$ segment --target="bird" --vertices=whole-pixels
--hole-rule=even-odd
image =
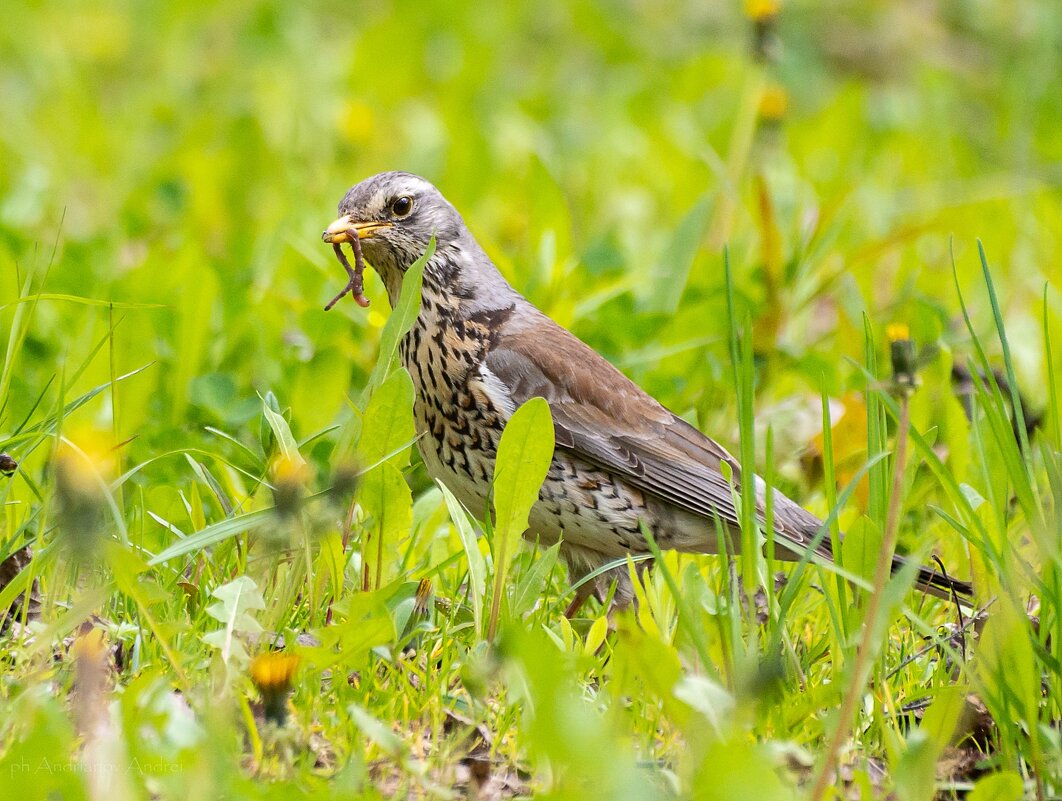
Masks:
[[[419,453],[430,476],[443,484],[480,521],[488,513],[495,457],[504,427],[517,408],[534,397],[547,400],[555,432],[555,453],[531,513],[525,538],[545,544],[557,544],[577,590],[566,612],[570,617],[592,593],[622,609],[635,599],[633,580],[625,563],[586,577],[624,558],[652,553],[642,529],[647,527],[660,548],[695,553],[737,552],[740,541],[740,514],[733,491],[749,483],[755,489],[758,524],[765,526],[766,484],[758,475],[744,482],[739,462],[721,445],[654,399],[597,352],[530,303],[504,277],[467,228],[460,213],[431,182],[408,172],[391,171],[369,177],[351,188],[338,204],[339,217],[324,230],[322,240],[334,246],[351,242],[382,280],[392,309],[398,301],[405,273],[435,239],[436,249],[424,266],[420,312],[399,346],[400,359],[415,385],[414,414]],[[833,561],[830,538],[822,535],[823,521],[777,490],[772,490],[775,558],[798,562],[809,549],[817,559]],[[929,567],[918,566],[917,586],[941,598],[971,597],[972,586]],[[898,554],[893,561],[894,572],[906,563]]]

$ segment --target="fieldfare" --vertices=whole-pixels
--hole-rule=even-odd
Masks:
[[[653,399],[605,359],[526,300],[508,283],[467,229],[459,213],[430,182],[407,172],[384,172],[350,188],[338,206],[340,217],[323,233],[323,240],[334,245],[352,243],[359,261],[348,285],[361,304],[361,252],[383,280],[392,308],[397,301],[405,271],[425,252],[434,233],[437,249],[424,268],[420,315],[400,346],[400,357],[416,388],[414,412],[420,452],[429,475],[441,482],[477,517],[487,511],[496,450],[506,421],[518,406],[537,395],[550,404],[557,449],[530,518],[527,538],[560,545],[573,581],[615,560],[649,552],[641,527],[645,524],[661,547],[699,553],[719,553],[718,531],[738,532],[739,515],[731,485],[720,468],[725,461],[736,485],[742,475],[738,463],[724,448]],[[814,545],[817,558],[832,560],[829,537],[817,536],[824,523],[789,498],[773,491],[773,524],[776,556],[794,562]],[[625,605],[634,597],[629,571],[622,565],[584,584],[569,610],[573,611],[595,588],[599,596],[616,582],[615,603]],[[970,586],[926,567],[918,568],[918,586],[937,596],[970,595]],[[764,525],[765,482],[753,476],[760,524]],[[729,536],[727,549],[733,553],[741,537]],[[894,570],[905,562],[897,555]]]

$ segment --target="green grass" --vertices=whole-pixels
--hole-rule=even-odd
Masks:
[[[40,616],[6,618],[0,640],[0,784],[12,798],[459,797],[485,775],[484,797],[778,799],[810,797],[837,728],[848,729],[826,797],[1044,799],[1062,794],[1062,455],[1060,389],[1062,206],[1057,79],[1062,65],[1062,20],[1051,2],[965,2],[940,11],[914,3],[786,3],[773,33],[782,46],[757,61],[742,4],[577,2],[521,8],[444,4],[173,4],[108,0],[91,4],[7,3],[0,38],[0,445],[21,467],[0,483],[0,559],[31,544],[30,565],[0,589],[0,610],[34,586]],[[382,169],[412,169],[438,184],[516,288],[778,487],[848,535],[838,570],[765,558],[666,556],[638,587],[639,607],[609,623],[595,600],[571,623],[561,616],[573,593],[555,548],[512,547],[511,528],[484,531],[428,479],[414,451],[409,381],[390,360],[406,313],[390,318],[381,282],[366,278],[372,308],[321,309],[344,280],[320,234],[348,186]],[[899,503],[898,547],[974,581],[988,621],[975,627],[898,575],[884,587],[862,672],[856,660],[890,502]],[[910,405],[910,441],[895,496],[898,402],[889,389],[887,324],[904,322],[926,355]],[[1009,414],[1017,387],[1044,418],[1035,435],[1015,438]],[[276,648],[300,657],[286,706],[284,680],[253,658]],[[950,386],[953,363],[975,373],[970,423]],[[978,730],[961,713],[970,696],[985,709]],[[284,725],[264,720],[261,703],[288,711]],[[852,720],[838,719],[847,692],[857,699]]]

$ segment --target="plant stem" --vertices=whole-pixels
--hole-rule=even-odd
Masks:
[[[496,536],[497,548],[495,562],[495,571],[492,594],[492,600],[488,623],[487,642],[493,645],[497,629],[501,608],[502,594],[504,590],[504,581],[508,557],[507,541],[508,533],[499,540]]]

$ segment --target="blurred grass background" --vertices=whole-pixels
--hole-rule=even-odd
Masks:
[[[346,187],[382,169],[406,169],[428,176],[453,201],[515,286],[681,412],[698,407],[707,425],[732,398],[718,367],[724,357],[720,245],[728,241],[741,290],[764,337],[760,349],[780,351],[779,391],[844,383],[843,356],[858,356],[862,310],[878,321],[910,320],[918,339],[956,341],[948,246],[953,236],[961,284],[971,297],[979,274],[973,239],[981,237],[996,268],[1022,375],[1036,397],[1041,354],[1034,308],[1046,282],[1059,281],[1062,108],[1058,93],[1062,23],[1051,3],[962,2],[941,10],[928,3],[788,3],[778,21],[779,60],[766,71],[751,58],[752,27],[740,4],[578,2],[493,8],[440,4],[98,3],[79,5],[15,2],[4,11],[0,149],[0,304],[17,298],[16,273],[44,267],[59,244],[43,290],[107,300],[163,304],[161,309],[127,311],[114,343],[120,372],[157,359],[152,373],[120,389],[118,433],[147,440],[204,422],[240,425],[254,411],[253,392],[273,389],[291,405],[297,427],[307,433],[335,419],[351,386],[363,383],[386,307],[379,283],[369,279],[374,309],[320,313],[340,276],[319,235]],[[58,363],[83,356],[108,326],[107,310],[43,301],[14,382],[7,415],[23,415]],[[686,264],[659,264],[680,222],[703,198],[714,227],[695,257],[679,310],[650,303],[664,283],[677,292]],[[784,92],[781,125],[744,135],[767,83]],[[107,376],[102,362],[81,378],[87,388]],[[773,211],[765,223],[757,193],[761,180]]]
[[[755,19],[773,3],[587,2],[532,4],[183,2],[15,2],[5,2],[0,39],[0,324],[6,337],[0,432],[10,434],[22,420],[147,363],[153,366],[80,409],[71,424],[110,432],[126,468],[179,448],[211,448],[239,461],[240,451],[204,429],[214,426],[247,443],[259,435],[262,394],[274,392],[300,440],[346,419],[375,361],[387,299],[374,275],[367,277],[368,313],[350,303],[322,312],[343,278],[320,234],[348,186],[380,170],[409,169],[437,183],[514,285],[672,408],[737,450],[737,411],[729,364],[722,250],[728,245],[741,313],[753,321],[758,419],[773,426],[778,481],[820,513],[827,511],[819,477],[800,458],[815,454],[822,392],[853,414],[856,429],[836,434],[837,458],[866,459],[854,390],[862,385],[864,313],[881,333],[887,322],[906,322],[917,341],[942,347],[913,408],[916,427],[947,426],[954,415],[947,370],[972,352],[953,284],[950,251],[977,330],[993,329],[974,240],[982,239],[992,265],[1020,385],[1036,409],[1050,403],[1042,319],[1056,333],[1062,325],[1062,16],[1052,0],[928,2],[787,2],[758,45]],[[201,524],[226,512],[205,490],[198,509],[188,498],[199,478],[182,459],[148,463],[136,478],[134,518],[155,551],[172,538],[143,514]],[[25,473],[46,485],[49,448],[18,455]],[[326,471],[332,445],[327,436],[309,446],[311,465]],[[16,542],[26,507],[10,504],[4,537]],[[1062,348],[1054,347],[1054,375],[1062,375]],[[428,485],[422,470],[410,479],[419,491]],[[966,564],[953,543],[949,563]]]

